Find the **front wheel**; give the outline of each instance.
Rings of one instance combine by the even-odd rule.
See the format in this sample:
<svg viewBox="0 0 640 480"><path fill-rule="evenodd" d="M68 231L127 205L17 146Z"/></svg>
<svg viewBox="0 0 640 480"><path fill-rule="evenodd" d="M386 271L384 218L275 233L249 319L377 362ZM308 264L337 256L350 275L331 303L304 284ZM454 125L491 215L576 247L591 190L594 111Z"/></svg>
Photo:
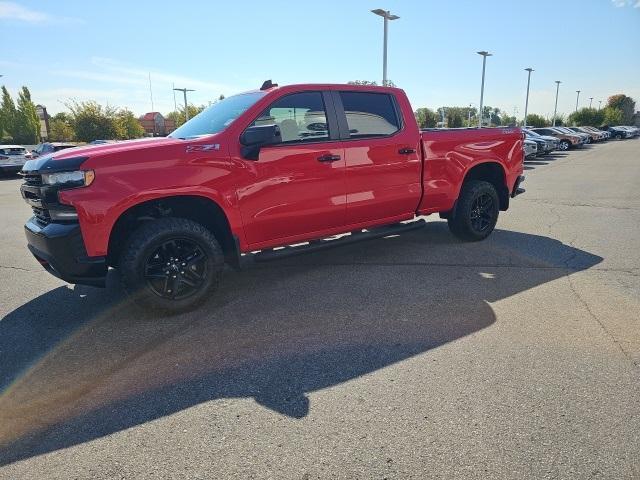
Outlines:
<svg viewBox="0 0 640 480"><path fill-rule="evenodd" d="M463 185L454 211L448 220L448 224L452 233L459 238L466 241L477 241L482 240L491 234L497 222L499 211L499 199L495 187L489 182L477 180L470 180Z"/></svg>
<svg viewBox="0 0 640 480"><path fill-rule="evenodd" d="M167 217L149 222L143 225L132 234L123 250L119 263L119 268L124 289L141 307L173 313L190 310L206 300L217 287L224 260L222 251L214 235L202 225L187 219Z"/></svg>
<svg viewBox="0 0 640 480"><path fill-rule="evenodd" d="M566 151L570 149L571 143L567 140L562 140L559 145L559 149L562 151Z"/></svg>

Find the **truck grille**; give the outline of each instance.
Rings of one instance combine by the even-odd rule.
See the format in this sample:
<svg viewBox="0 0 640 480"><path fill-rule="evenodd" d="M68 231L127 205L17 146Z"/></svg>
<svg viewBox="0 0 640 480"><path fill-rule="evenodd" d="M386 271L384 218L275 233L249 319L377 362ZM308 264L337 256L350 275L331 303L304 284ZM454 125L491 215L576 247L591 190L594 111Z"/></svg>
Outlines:
<svg viewBox="0 0 640 480"><path fill-rule="evenodd" d="M50 223L51 219L48 210L36 207L32 207L32 209L34 216L38 222L39 223L45 225Z"/></svg>
<svg viewBox="0 0 640 480"><path fill-rule="evenodd" d="M25 181L25 184L32 186L41 186L42 184L42 176L39 174L34 174L26 173L22 175Z"/></svg>
<svg viewBox="0 0 640 480"><path fill-rule="evenodd" d="M41 188L43 184L41 175L32 173L22 173L24 180L24 182L21 188L21 192L24 199L31 207L35 218L38 223L43 226L48 224L52 221L49 213L45 206L45 200L43 197L43 192Z"/></svg>

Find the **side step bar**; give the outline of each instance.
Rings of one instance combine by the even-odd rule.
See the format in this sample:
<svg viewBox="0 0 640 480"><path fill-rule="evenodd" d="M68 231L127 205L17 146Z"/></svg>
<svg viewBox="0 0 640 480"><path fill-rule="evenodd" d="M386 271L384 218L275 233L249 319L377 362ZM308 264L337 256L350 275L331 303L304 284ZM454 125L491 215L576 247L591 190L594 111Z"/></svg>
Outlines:
<svg viewBox="0 0 640 480"><path fill-rule="evenodd" d="M260 251L253 256L254 261L259 262L264 262L302 254L350 244L366 240L374 239L402 233L424 227L426 223L424 219L420 219L407 223L401 223L364 230L352 232L351 234L332 240L326 239L312 241L305 245Z"/></svg>

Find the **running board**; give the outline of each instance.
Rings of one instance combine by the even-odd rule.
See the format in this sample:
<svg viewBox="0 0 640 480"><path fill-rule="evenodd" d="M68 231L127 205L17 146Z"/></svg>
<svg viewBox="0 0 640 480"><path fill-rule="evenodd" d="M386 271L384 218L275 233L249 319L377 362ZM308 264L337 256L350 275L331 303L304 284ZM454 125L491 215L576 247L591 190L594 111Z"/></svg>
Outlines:
<svg viewBox="0 0 640 480"><path fill-rule="evenodd" d="M327 239L315 240L303 245L297 246L289 246L277 249L265 250L256 253L253 257L254 261L259 262L264 262L317 251L358 242L368 240L394 235L421 228L427 223L423 218L409 223L401 223L364 230L356 231L342 237L333 240Z"/></svg>

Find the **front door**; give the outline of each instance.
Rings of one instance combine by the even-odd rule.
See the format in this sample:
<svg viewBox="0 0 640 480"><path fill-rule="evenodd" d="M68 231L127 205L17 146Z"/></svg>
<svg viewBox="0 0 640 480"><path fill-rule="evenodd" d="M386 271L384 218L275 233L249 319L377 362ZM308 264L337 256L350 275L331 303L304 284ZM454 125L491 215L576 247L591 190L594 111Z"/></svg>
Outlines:
<svg viewBox="0 0 640 480"><path fill-rule="evenodd" d="M279 144L262 147L257 160L244 160L252 177L247 187L238 190L238 199L246 237L249 244L258 248L271 244L288 243L296 240L313 238L324 232L344 225L346 218L345 162L343 149L335 125L335 114L330 96L320 91L306 91L283 96L266 108L251 125L279 125L282 139Z"/></svg>

